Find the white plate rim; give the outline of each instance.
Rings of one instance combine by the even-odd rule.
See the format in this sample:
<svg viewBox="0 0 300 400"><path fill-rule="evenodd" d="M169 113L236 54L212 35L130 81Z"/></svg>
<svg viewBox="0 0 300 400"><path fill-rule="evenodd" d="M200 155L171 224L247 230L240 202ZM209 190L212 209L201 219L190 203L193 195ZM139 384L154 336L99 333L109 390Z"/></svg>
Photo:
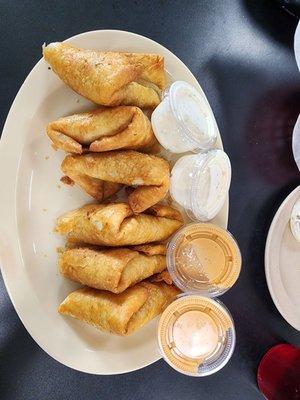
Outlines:
<svg viewBox="0 0 300 400"><path fill-rule="evenodd" d="M21 321L25 328L38 345L49 355L57 361L76 370L88 373L103 375L108 375L126 373L145 367L159 360L162 357L157 357L152 361L142 364L137 368L126 369L117 372L111 371L104 372L90 371L86 368L75 366L67 362L58 355L53 353L47 344L44 343L33 331L33 329L27 321L26 313L24 310L24 305L20 304L20 297L16 285L9 275L9 266L3 262L4 255L10 254L10 259L20 267L24 263L22 256L18 235L16 208L17 179L20 159L20 153L16 152L9 153L6 148L12 148L13 145L9 127L12 119L16 117L22 93L43 61L42 57L35 65L27 76L16 95L8 114L4 125L0 142L0 182L11 182L6 188L2 203L2 207L0 207L0 214L1 220L9 223L0 232L0 266L3 279L11 301ZM102 33L118 33L127 35L133 39L141 39L153 44L158 45L176 61L186 72L199 90L204 94L203 90L197 80L187 66L173 53L165 47L153 40L141 35L127 31L106 29L108 30L96 30L84 32L66 39L65 41L72 41L89 34ZM228 222L228 199L225 207L226 221L226 226ZM16 168L11 170L7 167L13 162ZM223 147L221 141L219 146Z"/></svg>
<svg viewBox="0 0 300 400"><path fill-rule="evenodd" d="M287 311L282 304L283 299L280 298L280 294L278 294L272 283L272 267L271 258L270 254L272 250L272 241L275 235L275 231L277 227L278 222L284 209L289 205L291 201L296 195L300 195L300 186L298 186L286 197L279 207L273 219L269 229L265 249L265 271L266 279L269 291L272 299L275 305L279 312L286 321L294 328L300 332L300 326L299 317L295 317L292 311L294 307L291 302L289 302L290 312ZM281 296L285 295L286 301L289 301L289 299L286 295L285 290L281 283Z"/></svg>

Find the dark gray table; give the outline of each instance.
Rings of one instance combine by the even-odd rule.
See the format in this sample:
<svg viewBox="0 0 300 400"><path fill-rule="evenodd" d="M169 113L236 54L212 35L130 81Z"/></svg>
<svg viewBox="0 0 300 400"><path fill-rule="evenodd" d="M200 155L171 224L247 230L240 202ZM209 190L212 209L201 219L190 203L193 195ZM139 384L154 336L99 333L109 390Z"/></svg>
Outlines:
<svg viewBox="0 0 300 400"><path fill-rule="evenodd" d="M13 308L3 284L0 279L0 394L1 400L134 399L208 399L245 400L263 399L256 388L256 371L259 360L267 349L278 342L287 342L300 345L300 334L284 321L273 304L266 285L264 270L264 247L269 226L278 206L289 192L300 183L300 176L291 157L291 131L300 108L300 81L292 50L293 36L297 21L282 10L272 0L244 1L232 0L185 1L64 1L0 0L0 124L4 124L6 115L19 87L41 55L42 42L59 41L78 33L90 30L107 28L127 30L147 36L161 43L181 58L199 80L210 101L221 131L225 147L232 161L233 177L230 195L230 209L229 228L240 242L243 258L243 269L238 283L221 299L229 308L236 322L237 338L236 350L229 364L220 372L204 379L189 378L175 372L162 361L139 371L125 375L106 377L92 376L71 370L52 359L38 347L25 330Z"/></svg>

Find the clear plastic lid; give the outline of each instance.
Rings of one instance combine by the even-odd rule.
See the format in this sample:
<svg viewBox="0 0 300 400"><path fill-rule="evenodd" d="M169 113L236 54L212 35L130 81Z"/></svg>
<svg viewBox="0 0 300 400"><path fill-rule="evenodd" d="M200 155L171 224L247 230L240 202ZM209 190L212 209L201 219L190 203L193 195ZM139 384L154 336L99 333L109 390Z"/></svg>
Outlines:
<svg viewBox="0 0 300 400"><path fill-rule="evenodd" d="M183 138L187 143L190 143L193 148L205 150L211 148L215 142L217 137L217 132L215 128L214 119L211 109L205 97L192 86L186 82L182 81L175 81L163 94L164 97L169 96L170 105L172 112L178 123L181 126Z"/></svg>
<svg viewBox="0 0 300 400"><path fill-rule="evenodd" d="M192 182L190 193L190 201L192 214L189 215L195 220L208 221L215 217L221 209L225 202L229 189L231 181L231 166L230 161L226 153L221 150L212 150L203 155L204 154L198 156L193 169Z"/></svg>
<svg viewBox="0 0 300 400"><path fill-rule="evenodd" d="M187 155L180 158L175 164L171 171L170 188L170 193L173 199L185 208L187 213L192 220L205 222L211 220L218 214L225 202L227 197L231 181L231 166L229 158L223 150L211 150L207 152L194 155Z"/></svg>
<svg viewBox="0 0 300 400"><path fill-rule="evenodd" d="M241 268L241 254L237 243L230 233L216 225L208 223L198 223L187 225L178 231L173 237L169 243L167 249L167 267L173 281L176 286L185 292L192 292L211 297L216 297L226 292L237 281Z"/></svg>
<svg viewBox="0 0 300 400"><path fill-rule="evenodd" d="M161 353L166 362L177 371L187 375L198 377L210 375L221 369L229 360L233 352L235 345L235 332L233 320L225 306L219 301L192 294L186 294L180 296L165 309L161 316L158 326L158 341Z"/></svg>

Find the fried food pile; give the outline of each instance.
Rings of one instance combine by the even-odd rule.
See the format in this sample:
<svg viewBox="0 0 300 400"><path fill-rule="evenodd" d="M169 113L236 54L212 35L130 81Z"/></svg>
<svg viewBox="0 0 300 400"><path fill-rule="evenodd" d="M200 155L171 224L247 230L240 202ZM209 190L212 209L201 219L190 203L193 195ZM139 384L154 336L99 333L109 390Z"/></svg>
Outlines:
<svg viewBox="0 0 300 400"><path fill-rule="evenodd" d="M85 286L69 294L59 306L59 312L90 324L103 331L121 335L127 335L133 333L159 314L180 292L172 283L166 269L166 240L183 225L183 219L179 211L162 203L169 190L170 167L167 161L154 154L157 143L145 110L153 109L160 103L161 93L166 84L163 56L155 54L108 52L80 49L66 43L53 43L43 48L43 57L54 73L74 91L95 103L99 107L85 112L59 118L47 125L46 130L53 147L68 153L62 163L62 181L71 184L75 183L94 199L96 203L82 206L59 217L54 230L66 238L66 247L59 250L59 271L63 277L80 283ZM127 192L127 202L114 202L109 199L124 187Z"/></svg>

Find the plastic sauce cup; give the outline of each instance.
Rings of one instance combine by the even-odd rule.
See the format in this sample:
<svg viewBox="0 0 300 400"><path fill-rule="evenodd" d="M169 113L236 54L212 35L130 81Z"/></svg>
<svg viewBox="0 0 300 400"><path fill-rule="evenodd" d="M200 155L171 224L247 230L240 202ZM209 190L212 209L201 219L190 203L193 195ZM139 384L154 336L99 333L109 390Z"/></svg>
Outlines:
<svg viewBox="0 0 300 400"><path fill-rule="evenodd" d="M152 127L157 139L164 148L174 153L180 153L190 151L206 150L212 148L217 138L217 132L212 112L205 96L200 93L191 85L183 81L176 81L163 92L162 101L153 112L151 119Z"/></svg>
<svg viewBox="0 0 300 400"><path fill-rule="evenodd" d="M185 209L189 217L195 221L208 221L214 218L221 209L224 204L227 197L231 181L231 166L230 161L226 153L221 150L211 150L207 152L194 155L187 155L180 158L176 163L171 171L170 190L171 197Z"/></svg>
<svg viewBox="0 0 300 400"><path fill-rule="evenodd" d="M235 344L235 330L233 320L225 306L219 301L192 294L186 294L179 297L167 307L162 314L158 324L158 341L160 350L163 357L166 362L177 371L190 376L201 377L212 374L223 368L230 358L234 350Z"/></svg>
<svg viewBox="0 0 300 400"><path fill-rule="evenodd" d="M240 273L242 261L240 251L237 243L233 237L227 230L223 229L216 225L208 223L198 223L188 225L179 230L172 238L167 247L167 267L174 284L184 292L191 292L210 297L220 296L233 286L237 279Z"/></svg>

